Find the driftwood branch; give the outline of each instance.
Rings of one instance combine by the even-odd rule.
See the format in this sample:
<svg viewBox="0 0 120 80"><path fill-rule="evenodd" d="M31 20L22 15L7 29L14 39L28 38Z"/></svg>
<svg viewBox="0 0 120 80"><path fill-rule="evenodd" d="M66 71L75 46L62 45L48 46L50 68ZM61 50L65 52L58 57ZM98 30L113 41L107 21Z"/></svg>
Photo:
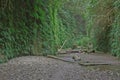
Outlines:
<svg viewBox="0 0 120 80"><path fill-rule="evenodd" d="M63 44L60 48L59 50L58 48L58 52L62 51L61 50L64 46L67 41L66 39L63 43Z"/></svg>
<svg viewBox="0 0 120 80"><path fill-rule="evenodd" d="M74 61L71 61L60 58L56 56L51 55L47 55L48 58L51 58L63 61L65 62L74 63Z"/></svg>

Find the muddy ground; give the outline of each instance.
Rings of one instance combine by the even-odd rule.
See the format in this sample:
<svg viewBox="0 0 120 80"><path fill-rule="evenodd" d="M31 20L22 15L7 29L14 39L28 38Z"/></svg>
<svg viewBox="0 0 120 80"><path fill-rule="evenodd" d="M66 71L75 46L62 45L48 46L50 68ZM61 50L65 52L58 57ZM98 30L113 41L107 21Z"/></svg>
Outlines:
<svg viewBox="0 0 120 80"><path fill-rule="evenodd" d="M73 61L73 63L66 62L59 60L45 57L37 56L27 56L16 58L13 59L6 63L2 64L0 64L0 80L120 80L120 60L114 57L108 55L92 54L87 54L73 53L71 54L64 54L57 56L59 57L66 60L71 61ZM76 63L80 61L75 62L72 58L75 54L81 58L80 62L95 63L107 63L110 65L101 65L87 66L83 66Z"/></svg>

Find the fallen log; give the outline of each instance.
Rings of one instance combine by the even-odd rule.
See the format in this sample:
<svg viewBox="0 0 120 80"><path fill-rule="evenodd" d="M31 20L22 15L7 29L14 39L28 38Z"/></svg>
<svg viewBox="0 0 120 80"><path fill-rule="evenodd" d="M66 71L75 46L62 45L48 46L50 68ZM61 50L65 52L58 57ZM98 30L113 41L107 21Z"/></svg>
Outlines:
<svg viewBox="0 0 120 80"><path fill-rule="evenodd" d="M82 66L92 66L105 65L110 65L112 64L106 63L90 63L82 62L77 63Z"/></svg>
<svg viewBox="0 0 120 80"><path fill-rule="evenodd" d="M112 65L108 63L97 63L85 62L81 61L83 62L79 61L81 62L77 62L77 64L79 64L81 66L92 66L105 65ZM60 60L65 62L74 63L76 64L76 61L71 61L60 58L56 56L51 55L47 55L48 59L49 58Z"/></svg>
<svg viewBox="0 0 120 80"><path fill-rule="evenodd" d="M51 58L63 61L65 62L74 63L74 61L71 61L60 58L56 56L51 55L47 55L48 58Z"/></svg>

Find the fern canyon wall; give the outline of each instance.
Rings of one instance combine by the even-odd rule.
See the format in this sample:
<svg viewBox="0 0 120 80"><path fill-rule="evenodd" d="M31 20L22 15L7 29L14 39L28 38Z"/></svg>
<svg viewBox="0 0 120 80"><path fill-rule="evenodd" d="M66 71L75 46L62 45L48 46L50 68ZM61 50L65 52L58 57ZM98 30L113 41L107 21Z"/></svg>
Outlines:
<svg viewBox="0 0 120 80"><path fill-rule="evenodd" d="M120 4L120 0L0 0L0 53L1 59L7 60L13 58L17 56L30 55L47 55L49 54L56 55L58 50L65 43L64 47L62 48L68 48L73 46L74 44L78 46L82 46L86 47L88 43L92 43L94 47L95 50L101 51L106 53L110 53L116 56L120 56Z"/></svg>

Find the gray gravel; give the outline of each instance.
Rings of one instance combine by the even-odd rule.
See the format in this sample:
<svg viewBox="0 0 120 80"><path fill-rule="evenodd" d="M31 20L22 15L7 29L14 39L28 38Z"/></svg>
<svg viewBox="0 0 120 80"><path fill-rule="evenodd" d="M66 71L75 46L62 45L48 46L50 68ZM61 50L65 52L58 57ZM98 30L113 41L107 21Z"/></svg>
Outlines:
<svg viewBox="0 0 120 80"><path fill-rule="evenodd" d="M32 56L28 56L24 57L21 57L10 60L8 63L0 64L0 80L120 80L120 72L119 68L114 70L112 70L106 69L102 70L97 67L96 68L90 67L84 67L77 64L74 64L61 61L44 57Z"/></svg>

